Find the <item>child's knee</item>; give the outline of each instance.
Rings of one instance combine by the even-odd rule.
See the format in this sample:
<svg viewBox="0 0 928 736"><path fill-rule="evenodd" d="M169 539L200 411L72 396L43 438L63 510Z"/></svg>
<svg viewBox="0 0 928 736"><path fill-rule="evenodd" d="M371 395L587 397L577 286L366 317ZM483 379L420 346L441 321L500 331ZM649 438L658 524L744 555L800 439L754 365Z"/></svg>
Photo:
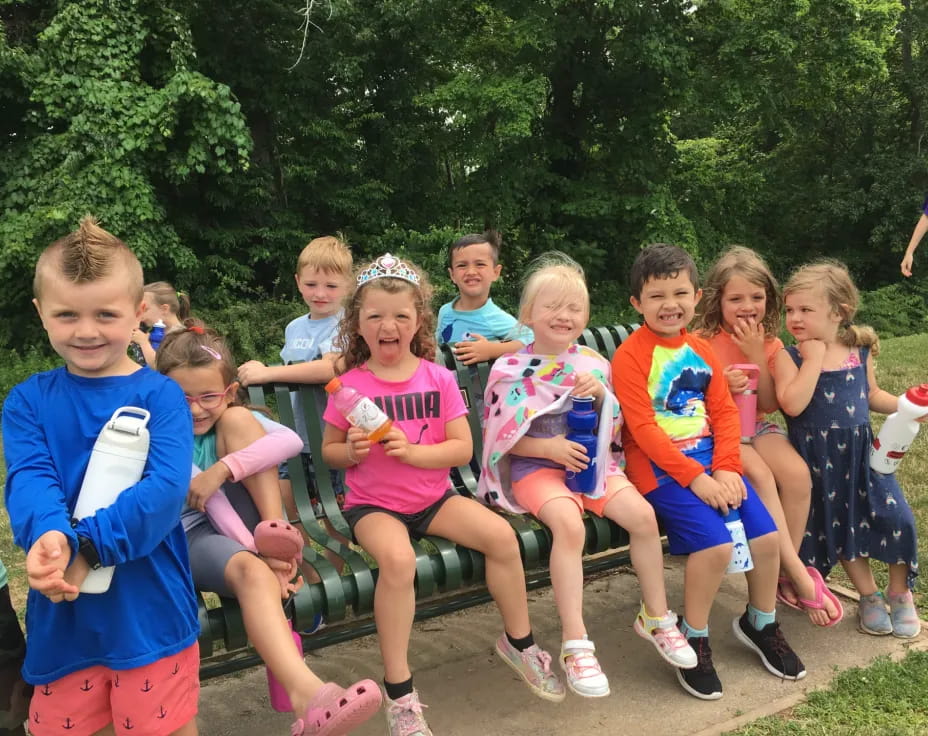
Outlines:
<svg viewBox="0 0 928 736"><path fill-rule="evenodd" d="M723 575L729 564L732 558L733 546L731 543L717 545L690 554L690 562L696 563L712 571L716 571L719 575Z"/></svg>
<svg viewBox="0 0 928 736"><path fill-rule="evenodd" d="M518 540L512 528L505 519L494 514L494 518L486 524L487 540L483 552L486 557L501 560L521 559L521 555Z"/></svg>
<svg viewBox="0 0 928 736"><path fill-rule="evenodd" d="M547 520L548 524L555 542L571 548L582 549L586 539L586 531L582 516L578 513L564 513Z"/></svg>
<svg viewBox="0 0 928 736"><path fill-rule="evenodd" d="M394 545L380 552L376 558L378 569L378 580L394 586L412 586L415 578L416 564L415 552L411 546Z"/></svg>
<svg viewBox="0 0 928 736"><path fill-rule="evenodd" d="M749 544L752 557L756 563L772 558L779 562L779 540L776 532L774 532L750 539Z"/></svg>
<svg viewBox="0 0 928 736"><path fill-rule="evenodd" d="M630 535L641 536L657 537L659 533L656 516L651 505L646 502L639 505L628 513L622 524Z"/></svg>

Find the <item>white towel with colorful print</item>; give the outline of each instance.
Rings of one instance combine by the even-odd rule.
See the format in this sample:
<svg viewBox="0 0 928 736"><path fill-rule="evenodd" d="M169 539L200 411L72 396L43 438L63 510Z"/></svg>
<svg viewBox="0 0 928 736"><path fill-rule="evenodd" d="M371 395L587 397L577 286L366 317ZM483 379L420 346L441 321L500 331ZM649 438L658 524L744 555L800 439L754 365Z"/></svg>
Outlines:
<svg viewBox="0 0 928 736"><path fill-rule="evenodd" d="M550 413L564 413L571 399L570 394L578 374L591 373L603 383L606 389L599 413L596 491L586 495L593 499L604 496L607 476L623 475L624 458L618 446L622 422L619 404L612 391L610 364L594 350L584 346L573 345L557 356L521 352L501 356L494 363L485 388L484 429L484 445L478 494L485 502L515 513L526 513L525 509L517 504L512 493L509 475L509 451L527 432L534 418Z"/></svg>

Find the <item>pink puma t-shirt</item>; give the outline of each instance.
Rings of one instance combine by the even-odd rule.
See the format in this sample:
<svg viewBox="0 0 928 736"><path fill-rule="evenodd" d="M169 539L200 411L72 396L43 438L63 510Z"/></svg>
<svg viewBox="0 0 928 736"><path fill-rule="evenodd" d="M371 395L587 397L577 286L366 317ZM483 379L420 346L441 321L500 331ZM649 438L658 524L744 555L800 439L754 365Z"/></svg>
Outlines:
<svg viewBox="0 0 928 736"><path fill-rule="evenodd" d="M446 441L445 426L447 422L466 414L466 408L453 374L447 369L429 361L422 360L410 379L398 382L386 381L377 377L364 366L353 368L340 377L343 385L352 387L373 400L406 435L410 443L429 445ZM382 445L376 442L363 462L346 470L346 508L362 505L373 505L401 513L416 513L436 502L450 486L449 468L426 469L414 467L386 455ZM330 396L324 415L326 422L346 432L350 424L335 407Z"/></svg>

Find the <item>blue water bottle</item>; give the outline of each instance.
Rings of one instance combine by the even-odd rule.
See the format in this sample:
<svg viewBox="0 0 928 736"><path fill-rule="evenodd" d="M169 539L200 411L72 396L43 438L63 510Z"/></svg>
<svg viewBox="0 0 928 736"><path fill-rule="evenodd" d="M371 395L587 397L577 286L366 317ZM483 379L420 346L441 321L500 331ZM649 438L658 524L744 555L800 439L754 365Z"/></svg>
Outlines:
<svg viewBox="0 0 928 736"><path fill-rule="evenodd" d="M597 458L598 440L596 431L598 415L593 407L594 401L593 397L572 397L573 405L567 416L568 431L566 435L567 440L581 444L586 450L589 464L585 470L579 472L575 472L568 469L566 473L566 484L569 490L578 493L590 493L596 491L597 469Z"/></svg>
<svg viewBox="0 0 928 736"><path fill-rule="evenodd" d="M153 350L157 351L163 339L165 330L165 325L163 321L159 320L153 325L149 335L149 341Z"/></svg>

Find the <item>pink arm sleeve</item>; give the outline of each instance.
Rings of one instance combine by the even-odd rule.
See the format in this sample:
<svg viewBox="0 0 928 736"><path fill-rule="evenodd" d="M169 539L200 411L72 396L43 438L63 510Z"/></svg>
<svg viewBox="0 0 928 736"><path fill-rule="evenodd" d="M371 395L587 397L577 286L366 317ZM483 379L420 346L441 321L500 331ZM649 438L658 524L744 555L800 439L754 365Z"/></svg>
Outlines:
<svg viewBox="0 0 928 736"><path fill-rule="evenodd" d="M303 442L297 433L286 427L275 422L262 422L267 434L246 447L221 458L221 461L233 472L231 480L237 481L276 466L280 463L298 454L303 449Z"/></svg>

